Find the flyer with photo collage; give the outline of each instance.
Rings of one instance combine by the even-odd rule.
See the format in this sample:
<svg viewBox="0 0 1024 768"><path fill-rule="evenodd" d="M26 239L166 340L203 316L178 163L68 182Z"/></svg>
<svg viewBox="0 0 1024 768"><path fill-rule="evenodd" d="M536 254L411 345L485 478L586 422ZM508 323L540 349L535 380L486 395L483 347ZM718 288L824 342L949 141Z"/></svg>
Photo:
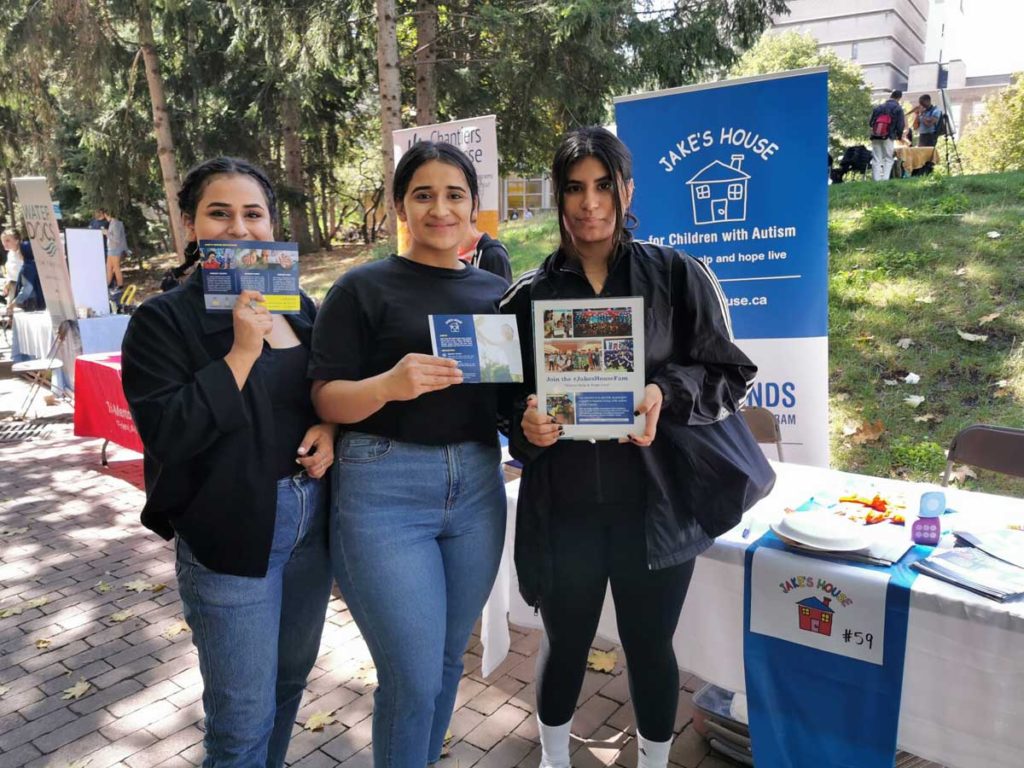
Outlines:
<svg viewBox="0 0 1024 768"><path fill-rule="evenodd" d="M429 317L433 353L437 356L456 360L463 375L463 383L520 383L524 381L522 356L515 318L509 315L495 314L451 315L433 315Z"/></svg>
<svg viewBox="0 0 1024 768"><path fill-rule="evenodd" d="M244 290L254 290L262 292L268 311L279 314L299 314L300 308L298 244L285 242L215 240L200 240L198 243L206 311L211 312L231 312L239 294Z"/></svg>
<svg viewBox="0 0 1024 768"><path fill-rule="evenodd" d="M564 439L616 439L644 432L646 417L633 415L642 400L645 386L644 357L644 307L642 297L544 301L533 301L533 323L538 405L564 427Z"/></svg>

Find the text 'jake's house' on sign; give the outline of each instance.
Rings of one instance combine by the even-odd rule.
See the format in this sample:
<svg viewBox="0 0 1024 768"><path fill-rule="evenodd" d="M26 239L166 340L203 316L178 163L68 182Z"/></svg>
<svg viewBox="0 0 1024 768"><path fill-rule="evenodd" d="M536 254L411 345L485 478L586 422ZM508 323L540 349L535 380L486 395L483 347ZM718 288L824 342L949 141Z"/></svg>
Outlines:
<svg viewBox="0 0 1024 768"><path fill-rule="evenodd" d="M637 237L678 249L708 264L721 282L737 342L759 367L759 374L746 403L769 408L780 425L786 460L824 466L828 465L827 216L827 72L822 68L740 79L619 98L615 102L617 133L633 153L635 192L632 209L639 221Z"/></svg>

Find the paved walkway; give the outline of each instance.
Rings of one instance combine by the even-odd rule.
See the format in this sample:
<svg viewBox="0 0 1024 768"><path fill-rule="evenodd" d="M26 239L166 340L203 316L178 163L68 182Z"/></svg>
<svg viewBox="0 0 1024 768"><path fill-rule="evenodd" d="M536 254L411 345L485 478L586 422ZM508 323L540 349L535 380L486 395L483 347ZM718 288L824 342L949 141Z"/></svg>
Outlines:
<svg viewBox="0 0 1024 768"><path fill-rule="evenodd" d="M100 466L100 441L74 438L67 406L44 407L40 399L37 437L4 442L0 419L0 618L0 671L0 768L88 768L198 765L202 758L202 703L197 658L188 632L179 632L181 619L170 545L142 528L137 519L143 502L141 458L135 453L111 447L109 468ZM342 599L331 599L321 653L310 679L289 754L289 764L303 768L372 766L370 731L374 679L367 649ZM533 714L536 632L516 632L508 660L489 678L480 677L479 637L472 638L452 726L453 742L441 768L538 766L539 750ZM575 767L636 765L635 733L621 656L613 675L588 672L575 721ZM672 765L684 768L722 768L735 764L714 755L690 724L691 693L699 681L689 677L681 688ZM15 410L25 389L23 382L0 377L0 418ZM315 712L331 712L336 721L317 733L300 727ZM65 692L83 681L89 686L81 698L67 698ZM158 592L143 588L147 585L165 585Z"/></svg>

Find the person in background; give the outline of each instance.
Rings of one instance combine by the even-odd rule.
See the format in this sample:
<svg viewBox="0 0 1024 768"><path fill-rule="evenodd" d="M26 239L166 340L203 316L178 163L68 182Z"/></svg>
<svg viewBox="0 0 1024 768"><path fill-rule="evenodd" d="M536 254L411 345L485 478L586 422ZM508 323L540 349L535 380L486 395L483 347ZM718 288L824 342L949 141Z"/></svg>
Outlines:
<svg viewBox="0 0 1024 768"><path fill-rule="evenodd" d="M123 289L123 278L121 266L121 260L128 252L128 247L126 233L123 222L113 216L105 209L98 209L95 215L106 223L105 231L106 237L106 258L107 286L118 290Z"/></svg>
<svg viewBox="0 0 1024 768"><path fill-rule="evenodd" d="M3 283L1 294L6 302L12 302L14 298L18 279L22 268L23 262L20 246L20 239L17 232L12 229L6 229L0 236L0 244L5 252Z"/></svg>
<svg viewBox="0 0 1024 768"><path fill-rule="evenodd" d="M924 94L919 99L918 106L914 108L914 125L918 130L918 145L924 147L933 147L937 145L939 123L943 114L942 110L933 105L930 94Z"/></svg>
<svg viewBox="0 0 1024 768"><path fill-rule="evenodd" d="M500 241L485 233L481 233L476 227L476 215L474 215L467 234L460 245L458 257L463 262L492 273L504 279L507 285L512 282L512 271L508 251Z"/></svg>
<svg viewBox="0 0 1024 768"><path fill-rule="evenodd" d="M877 181L884 181L889 179L895 159L894 152L894 141L904 135L905 127L905 117L900 101L903 92L895 89L886 101L873 109L869 122L873 159L872 167L873 179Z"/></svg>
<svg viewBox="0 0 1024 768"><path fill-rule="evenodd" d="M550 397L544 405L537 402L533 355L524 355L525 381L519 396L504 402L502 417L510 426L510 451L524 463L516 521L515 562L523 599L539 609L545 630L539 655L536 685L542 768L568 768L571 723L609 583L615 607L637 727L639 768L667 768L679 693L678 667L672 644L697 555L713 543L671 483L686 481L675 444L659 431L717 422L742 406L757 368L734 343L725 297L713 273L700 261L669 248L634 241L631 235L632 159L626 146L605 128L589 127L568 133L555 152L551 176L557 199L560 245L538 269L519 278L501 300L501 311L516 316L521 338L531 338L532 301L642 296L647 309L644 324L647 384L635 414L646 414L646 430L622 442L558 440L576 417L572 396Z"/></svg>
<svg viewBox="0 0 1024 768"><path fill-rule="evenodd" d="M177 580L185 618L191 629L203 682L205 768L280 768L284 761L307 677L317 657L331 584L327 535L328 484L323 478L333 464L334 425L319 423L310 398L310 384L305 372L316 306L304 293L298 315L270 314L257 291L243 290L230 313L207 313L200 273L197 269L182 287L150 298L133 313L122 348L122 383L129 406L143 443L146 501L141 522L165 539L175 539ZM216 157L191 169L182 185L178 200L188 238L186 261L198 259L198 239L273 241L277 215L276 198L265 172L242 159Z"/></svg>
<svg viewBox="0 0 1024 768"><path fill-rule="evenodd" d="M491 589L501 557L505 534L505 497L498 446L496 385L464 385L456 361L432 355L429 314L493 314L506 284L504 279L464 264L457 256L480 200L473 162L459 149L446 143L418 142L400 157L391 191L398 217L409 226L409 251L349 270L330 289L317 316L309 374L315 380L314 399L320 417L345 426L336 448L335 491L331 513L331 557L336 580L373 657L380 682L374 697L372 743L375 768L422 768L439 760L452 714L468 638Z"/></svg>

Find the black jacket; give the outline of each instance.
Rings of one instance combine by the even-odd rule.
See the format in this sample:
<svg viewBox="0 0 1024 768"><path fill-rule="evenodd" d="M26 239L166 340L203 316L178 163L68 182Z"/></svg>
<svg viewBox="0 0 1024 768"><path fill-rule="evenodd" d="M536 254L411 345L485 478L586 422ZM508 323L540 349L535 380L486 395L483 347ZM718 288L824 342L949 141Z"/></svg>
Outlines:
<svg viewBox="0 0 1024 768"><path fill-rule="evenodd" d="M470 263L474 266L502 277L508 283L512 283L512 271L508 253L502 242L490 237L487 233L483 233L478 242Z"/></svg>
<svg viewBox="0 0 1024 768"><path fill-rule="evenodd" d="M905 118L905 114L899 102L891 98L881 104L876 106L873 110L869 119L869 128L874 128L877 117L881 114L889 114L891 118L888 135L888 139L898 139L903 135L906 125Z"/></svg>
<svg viewBox="0 0 1024 768"><path fill-rule="evenodd" d="M621 247L617 258L628 258L631 294L645 299L645 367L647 382L657 384L665 395L657 435L651 447L640 450L647 482L647 504L644 513L649 568L659 569L688 561L712 544L711 537L732 526L698 522L701 513L673 489L682 481L677 442L668 437L674 426L714 424L739 409L753 381L757 368L733 342L727 306L718 282L704 263L668 248L633 242ZM505 403L503 417L509 432L511 453L524 463L517 513L515 557L521 593L529 604L538 605L551 580L551 553L546 544L553 486L568 479L551 477L549 452L560 450L561 444L543 450L527 442L520 426L526 395L535 391L534 361L527 342L524 357L525 383L514 402ZM580 268L558 251L547 258L540 268L517 279L501 301L502 311L516 315L521 340L532 339L531 300L593 298L594 294Z"/></svg>
<svg viewBox="0 0 1024 768"><path fill-rule="evenodd" d="M240 392L224 358L233 344L233 322L231 313L206 313L199 269L183 286L145 301L129 322L122 349L122 379L125 395L145 448L144 470L147 499L142 515L142 524L169 540L177 531L203 565L218 572L244 576L266 575L276 514L276 477L270 469L269 447L274 444L272 405L257 366ZM303 294L300 314L285 316L303 345L309 346L316 309L312 300Z"/></svg>

